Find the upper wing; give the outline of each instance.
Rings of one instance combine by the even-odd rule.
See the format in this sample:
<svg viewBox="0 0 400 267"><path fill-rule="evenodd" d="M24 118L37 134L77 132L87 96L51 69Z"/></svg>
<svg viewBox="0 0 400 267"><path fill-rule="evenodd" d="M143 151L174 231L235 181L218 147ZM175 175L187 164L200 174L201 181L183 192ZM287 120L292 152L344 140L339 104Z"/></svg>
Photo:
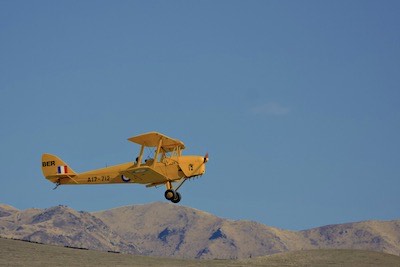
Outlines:
<svg viewBox="0 0 400 267"><path fill-rule="evenodd" d="M179 147L182 151L185 147L185 146L183 142L179 140L171 138L167 136L157 132L150 132L148 133L147 133L132 137L128 139L128 140L138 144L143 145L147 147L157 147L160 140L161 138L162 140L162 149L167 152L173 151L176 147Z"/></svg>
<svg viewBox="0 0 400 267"><path fill-rule="evenodd" d="M129 169L126 170L121 172L122 175L130 179L134 182L137 183L146 184L163 183L167 181L166 177L160 173L159 173L153 169L147 166L140 166L140 167Z"/></svg>

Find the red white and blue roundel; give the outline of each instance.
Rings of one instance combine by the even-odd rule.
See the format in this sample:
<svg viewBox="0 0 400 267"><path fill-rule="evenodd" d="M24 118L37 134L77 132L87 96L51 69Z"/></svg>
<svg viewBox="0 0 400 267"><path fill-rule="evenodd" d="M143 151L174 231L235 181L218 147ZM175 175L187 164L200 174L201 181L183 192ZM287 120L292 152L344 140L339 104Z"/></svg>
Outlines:
<svg viewBox="0 0 400 267"><path fill-rule="evenodd" d="M131 179L126 177L123 175L121 175L122 180L125 182L130 182Z"/></svg>
<svg viewBox="0 0 400 267"><path fill-rule="evenodd" d="M64 174L68 173L68 167L66 166L58 166L57 173L60 174Z"/></svg>

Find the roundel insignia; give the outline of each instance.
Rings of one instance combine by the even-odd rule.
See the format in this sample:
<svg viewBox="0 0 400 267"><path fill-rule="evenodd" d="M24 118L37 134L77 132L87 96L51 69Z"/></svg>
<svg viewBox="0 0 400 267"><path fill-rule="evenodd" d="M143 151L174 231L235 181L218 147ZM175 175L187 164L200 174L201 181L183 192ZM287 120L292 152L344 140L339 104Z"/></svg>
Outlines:
<svg viewBox="0 0 400 267"><path fill-rule="evenodd" d="M123 175L121 175L122 180L125 182L130 182L131 179L126 177Z"/></svg>

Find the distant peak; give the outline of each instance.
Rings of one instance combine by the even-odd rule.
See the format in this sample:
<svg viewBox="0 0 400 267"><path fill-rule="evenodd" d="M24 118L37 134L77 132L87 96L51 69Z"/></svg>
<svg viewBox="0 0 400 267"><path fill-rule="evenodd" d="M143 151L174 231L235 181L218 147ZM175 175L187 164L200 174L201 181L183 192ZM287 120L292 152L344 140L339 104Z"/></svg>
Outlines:
<svg viewBox="0 0 400 267"><path fill-rule="evenodd" d="M5 204L0 204L0 209L10 211L18 211L20 210L12 206Z"/></svg>

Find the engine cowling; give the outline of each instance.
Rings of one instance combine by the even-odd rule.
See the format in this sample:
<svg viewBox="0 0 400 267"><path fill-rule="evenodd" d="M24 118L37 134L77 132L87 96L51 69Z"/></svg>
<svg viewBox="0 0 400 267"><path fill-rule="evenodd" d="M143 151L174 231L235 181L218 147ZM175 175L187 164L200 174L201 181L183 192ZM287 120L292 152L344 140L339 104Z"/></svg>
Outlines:
<svg viewBox="0 0 400 267"><path fill-rule="evenodd" d="M206 161L204 157L200 156L181 156L179 159L179 166L182 171L186 177L187 178L188 178L205 174L205 163Z"/></svg>

